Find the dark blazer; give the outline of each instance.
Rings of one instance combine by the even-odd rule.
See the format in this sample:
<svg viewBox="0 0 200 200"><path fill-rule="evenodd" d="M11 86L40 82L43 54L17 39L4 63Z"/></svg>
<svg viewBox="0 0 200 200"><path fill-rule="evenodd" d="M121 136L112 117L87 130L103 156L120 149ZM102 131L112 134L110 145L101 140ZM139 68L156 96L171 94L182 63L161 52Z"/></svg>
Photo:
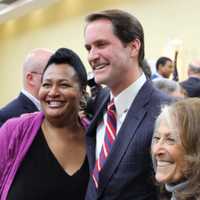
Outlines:
<svg viewBox="0 0 200 200"><path fill-rule="evenodd" d="M151 81L147 81L143 86L139 92L131 106L123 123L119 131L115 142L103 168L102 169L99 175L99 187L97 192L91 177L90 179L86 196L86 200L140 200L157 200L157 193L156 188L153 182L153 171L150 153L150 148L155 118L159 114L161 105L170 101L170 97L166 96L152 86ZM95 163L96 130L99 123L101 121L106 108L107 103L109 99L109 94L103 99L103 100L93 119L86 135L88 160L90 165L90 173L92 173Z"/></svg>
<svg viewBox="0 0 200 200"><path fill-rule="evenodd" d="M0 110L0 125L1 127L3 123L9 119L13 117L17 117L24 113L28 113L38 111L38 110L34 103L27 97L22 93L20 93L19 96L4 107L1 109Z"/></svg>
<svg viewBox="0 0 200 200"><path fill-rule="evenodd" d="M87 103L87 108L86 113L92 114L90 115L93 116L89 119L93 119L92 118L96 112L99 107L99 106L104 98L106 95L107 97L108 92L110 91L108 87L106 87L102 88L104 87L100 88L95 98L94 99L90 98Z"/></svg>
<svg viewBox="0 0 200 200"><path fill-rule="evenodd" d="M180 84L186 91L189 97L200 97L200 78L194 77L189 77L188 79L180 83Z"/></svg>

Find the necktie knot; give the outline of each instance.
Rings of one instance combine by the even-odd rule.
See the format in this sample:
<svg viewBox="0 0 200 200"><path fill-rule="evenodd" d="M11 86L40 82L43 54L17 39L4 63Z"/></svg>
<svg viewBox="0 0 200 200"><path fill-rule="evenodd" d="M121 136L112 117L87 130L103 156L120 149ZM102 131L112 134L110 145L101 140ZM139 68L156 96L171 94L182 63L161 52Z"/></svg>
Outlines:
<svg viewBox="0 0 200 200"><path fill-rule="evenodd" d="M111 112L116 113L116 108L114 103L114 99L112 99L108 104L107 108L107 112Z"/></svg>

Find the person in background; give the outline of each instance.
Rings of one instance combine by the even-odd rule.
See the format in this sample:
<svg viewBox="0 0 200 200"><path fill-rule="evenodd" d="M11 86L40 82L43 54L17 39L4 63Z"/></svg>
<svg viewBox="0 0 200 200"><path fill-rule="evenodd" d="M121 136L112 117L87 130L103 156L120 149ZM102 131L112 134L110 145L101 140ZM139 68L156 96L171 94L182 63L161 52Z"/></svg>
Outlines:
<svg viewBox="0 0 200 200"><path fill-rule="evenodd" d="M158 78L153 80L153 85L158 89L165 93L178 99L181 99L187 97L187 92L185 91L184 90L179 83L173 80L171 80L164 78Z"/></svg>
<svg viewBox="0 0 200 200"><path fill-rule="evenodd" d="M180 83L183 88L187 91L189 97L200 97L200 60L195 60L191 62L188 67L188 79Z"/></svg>
<svg viewBox="0 0 200 200"><path fill-rule="evenodd" d="M151 79L151 77L152 73L151 68L147 60L145 59L144 58L142 68L144 72L145 76L146 74L147 79Z"/></svg>
<svg viewBox="0 0 200 200"><path fill-rule="evenodd" d="M94 115L98 108L99 103L98 100L101 99L101 96L104 95L104 94L107 89L108 88L105 88L99 84L96 83L94 77L93 73L91 72L89 73L88 74L88 84L87 84L89 88L89 94L90 94L87 102L87 106L85 112L87 114L91 117L88 118L92 119Z"/></svg>
<svg viewBox="0 0 200 200"><path fill-rule="evenodd" d="M154 134L153 136L151 148L153 161L155 169L155 176L156 180L160 183L165 184L166 190L172 193L172 200L196 200L200 199L200 136L199 138L200 128L199 124L200 118L200 98L188 98L179 101L169 106L165 106L156 121Z"/></svg>
<svg viewBox="0 0 200 200"><path fill-rule="evenodd" d="M77 54L70 50L65 48L60 48L51 56L42 74L42 83L39 92L39 97L41 104L42 112L30 113L20 117L9 120L0 128L0 200L40 200L71 199L80 200L84 199L89 177L88 161L86 155L85 136L85 132L88 125L87 120L79 117L80 103L82 97L87 83L87 76L85 68Z"/></svg>
<svg viewBox="0 0 200 200"><path fill-rule="evenodd" d="M173 62L170 58L166 57L161 57L157 60L156 65L156 73L152 74L151 78L152 80L158 78L169 78L171 74L172 74L174 69Z"/></svg>
<svg viewBox="0 0 200 200"><path fill-rule="evenodd" d="M87 152L89 163L91 176L86 196L86 200L114 200L118 199L123 200L157 200L157 194L156 187L153 182L153 170L150 153L149 151L152 137L155 118L160 113L160 105L170 100L168 96L157 90L152 86L151 80L147 80L145 75L142 70L144 57L144 35L142 25L134 16L127 12L120 10L106 10L90 14L86 20L86 26L84 30L85 43L85 47L88 52L88 59L93 71L96 84L102 84L106 85L108 89L99 101L98 109L95 114L86 135L87 147Z"/></svg>
<svg viewBox="0 0 200 200"><path fill-rule="evenodd" d="M90 91L90 96L93 100L97 98L99 92L102 88L102 86L96 83L94 77L93 73L91 71L88 75L88 84Z"/></svg>
<svg viewBox="0 0 200 200"><path fill-rule="evenodd" d="M54 53L47 49L37 48L39 49L33 49L27 56L23 64L23 88L20 93L18 97L13 100L4 107L0 109L0 125L1 127L4 122L13 117L17 117L24 113L29 113L34 112L40 110L40 104L38 98L38 93L41 83L41 78L42 72L46 65L50 57L50 56Z"/></svg>

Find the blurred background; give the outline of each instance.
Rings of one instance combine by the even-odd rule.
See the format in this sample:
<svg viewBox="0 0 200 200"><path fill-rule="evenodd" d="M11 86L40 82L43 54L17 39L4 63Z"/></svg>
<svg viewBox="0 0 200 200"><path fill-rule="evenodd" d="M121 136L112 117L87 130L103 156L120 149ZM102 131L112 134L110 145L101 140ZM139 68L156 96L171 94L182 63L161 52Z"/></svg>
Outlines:
<svg viewBox="0 0 200 200"><path fill-rule="evenodd" d="M0 107L6 104L16 96L17 96L22 86L22 64L27 53L34 48L49 48L52 50L62 47L67 47L73 49L80 55L86 66L88 71L91 70L87 61L87 53L84 47L84 40L83 33L85 24L84 19L86 15L92 12L104 9L115 8L123 9L130 12L137 17L143 26L145 34L145 42L146 58L152 67L152 71L154 71L154 64L158 57L163 56L167 56L173 59L175 51L179 51L177 64L180 80L186 79L186 72L188 64L193 58L200 58L199 38L200 34L199 22L200 16L199 7L200 9L200 1L196 0L170 0L166 1L160 0L103 0L99 1L91 0L1 0L0 3Z"/></svg>

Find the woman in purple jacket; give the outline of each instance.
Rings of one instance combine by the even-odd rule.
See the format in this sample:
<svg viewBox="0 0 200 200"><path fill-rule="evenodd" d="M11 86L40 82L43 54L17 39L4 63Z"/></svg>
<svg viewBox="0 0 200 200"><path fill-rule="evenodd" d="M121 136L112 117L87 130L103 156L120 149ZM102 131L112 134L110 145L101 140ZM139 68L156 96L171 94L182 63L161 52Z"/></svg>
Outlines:
<svg viewBox="0 0 200 200"><path fill-rule="evenodd" d="M39 92L39 96L43 112L35 113L18 118L14 118L8 121L0 130L0 200L38 200L75 199L79 200L84 199L84 197L88 181L89 173L88 165L86 156L85 137L85 131L87 123L84 119L80 118L78 114L80 110L80 104L87 82L87 77L85 69L79 57L72 51L65 48L60 48L51 57L42 75L42 85Z"/></svg>

